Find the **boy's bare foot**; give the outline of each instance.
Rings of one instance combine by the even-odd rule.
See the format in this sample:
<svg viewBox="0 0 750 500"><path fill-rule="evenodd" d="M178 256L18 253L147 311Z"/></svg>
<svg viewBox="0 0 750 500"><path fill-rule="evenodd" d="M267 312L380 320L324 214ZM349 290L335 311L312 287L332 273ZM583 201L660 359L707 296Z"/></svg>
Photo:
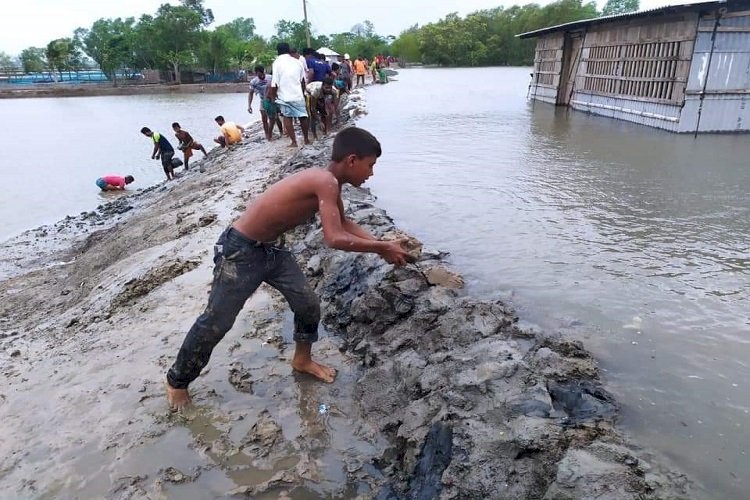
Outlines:
<svg viewBox="0 0 750 500"><path fill-rule="evenodd" d="M307 373L327 383L332 383L336 376L336 370L316 362L311 359L294 359L292 362L293 369L299 372Z"/></svg>
<svg viewBox="0 0 750 500"><path fill-rule="evenodd" d="M293 142L289 144L288 147L293 148L298 148L298 146L297 142Z"/></svg>
<svg viewBox="0 0 750 500"><path fill-rule="evenodd" d="M308 139L305 139L304 141L305 145L310 145L311 143L312 142Z"/></svg>
<svg viewBox="0 0 750 500"><path fill-rule="evenodd" d="M180 389L174 388L166 381L165 384L167 395L168 403L171 410L180 411L184 409L191 404L192 401L187 389Z"/></svg>

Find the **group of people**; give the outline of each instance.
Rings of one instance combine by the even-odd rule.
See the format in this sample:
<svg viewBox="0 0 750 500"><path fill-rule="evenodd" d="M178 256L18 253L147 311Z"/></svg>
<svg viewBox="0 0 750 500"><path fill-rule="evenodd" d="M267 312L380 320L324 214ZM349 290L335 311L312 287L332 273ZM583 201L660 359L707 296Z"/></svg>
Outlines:
<svg viewBox="0 0 750 500"><path fill-rule="evenodd" d="M174 169L184 165L185 170L189 170L189 162L195 151L201 151L205 157L208 153L202 144L196 141L188 131L183 129L178 122L173 122L172 127L178 143L177 148L182 151L184 160L174 158L175 152L174 148L168 139L161 133L152 131L149 127L143 127L139 132L153 141L152 159L160 160L167 180L175 179ZM215 121L220 128L221 134L213 140L222 147L226 147L241 142L244 127L227 121L221 115L216 117ZM121 176L117 175L107 175L96 179L96 185L103 191L109 191L124 190L126 185L135 181L132 175Z"/></svg>
<svg viewBox="0 0 750 500"><path fill-rule="evenodd" d="M299 123L305 144L310 144L309 133L316 139L319 126L326 135L330 132L338 115L341 95L348 93L354 88L365 85L366 76L370 73L373 83L387 83L387 75L384 70L394 59L378 55L369 61L360 55L353 62L347 53L342 61L329 63L323 55L310 48L303 49L302 54L284 42L277 44L278 56L273 64L270 79L264 66L258 64L254 69L255 75L250 82L248 98L248 112L253 114L253 101L257 93L260 103L259 108L266 138L272 141L274 129L278 128L280 137L289 136L291 148L298 146L294 123Z"/></svg>
<svg viewBox="0 0 750 500"><path fill-rule="evenodd" d="M189 162L194 150L200 150L207 157L206 149L193 138L189 132L181 128L179 122L173 122L172 128L178 141L178 149L183 152L184 161L177 161L173 158L175 151L170 142L160 133L151 131L148 127L142 127L141 133L152 140L154 144L151 159L160 159L167 180L175 179L174 168L184 164L185 170L189 170ZM225 120L223 116L219 115L214 119L222 133L213 141L223 148L240 142L245 129L241 126Z"/></svg>
<svg viewBox="0 0 750 500"><path fill-rule="evenodd" d="M333 126L333 120L337 116L341 93L347 93L351 87L351 81L342 65L335 63L329 64L322 55L309 48L304 49L302 55L285 43L278 43L277 48L278 56L272 66L272 74L269 79L264 66L258 65L254 68L255 76L250 82L248 98L248 112L253 114L253 103L256 93L259 99L261 119L266 138L271 141L276 126L282 138L285 133L289 138L291 147L298 147L294 121L299 122L305 145L310 143L309 134L312 130L313 138L317 138L318 125L320 125L324 134L328 134Z"/></svg>
<svg viewBox="0 0 750 500"><path fill-rule="evenodd" d="M278 56L273 64L271 78L266 74L265 66L257 65L254 69L255 76L250 81L248 99L248 112L252 114L254 95L258 95L261 120L266 138L272 141L274 129L278 127L279 137L289 136L291 148L298 146L294 123L299 123L305 144L310 144L309 133L317 140L319 127L325 136L330 132L338 115L341 95L350 92L352 88L365 85L365 77L370 73L373 83L388 81L384 70L394 59L378 55L370 61L360 55L352 62L348 53L340 63L329 63L323 55L310 48L304 48L301 54L284 42L277 44ZM182 165L188 170L193 151L201 151L207 156L206 149L175 121L172 126L185 160L174 159L175 150L167 138L162 134L143 127L140 132L153 141L152 159L160 159L167 181L175 178L174 169ZM215 118L222 134L213 140L223 148L241 141L245 129L235 123L226 121L222 115ZM134 181L134 177L109 175L97 179L96 184L104 191L124 189L126 185Z"/></svg>

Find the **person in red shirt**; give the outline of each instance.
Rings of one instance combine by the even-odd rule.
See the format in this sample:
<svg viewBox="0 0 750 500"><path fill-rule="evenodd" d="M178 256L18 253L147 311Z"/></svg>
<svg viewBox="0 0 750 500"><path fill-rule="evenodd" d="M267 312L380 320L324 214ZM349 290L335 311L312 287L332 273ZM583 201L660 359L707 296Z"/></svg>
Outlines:
<svg viewBox="0 0 750 500"><path fill-rule="evenodd" d="M124 190L126 185L134 182L134 178L131 174L124 177L114 175L109 175L96 179L96 185L103 191Z"/></svg>

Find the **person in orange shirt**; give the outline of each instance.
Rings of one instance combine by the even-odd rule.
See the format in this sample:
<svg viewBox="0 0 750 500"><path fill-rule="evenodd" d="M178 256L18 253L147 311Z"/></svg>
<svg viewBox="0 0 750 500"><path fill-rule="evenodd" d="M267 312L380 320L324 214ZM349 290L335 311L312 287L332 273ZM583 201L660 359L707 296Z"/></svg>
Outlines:
<svg viewBox="0 0 750 500"><path fill-rule="evenodd" d="M220 127L222 135L215 139L213 141L223 147L238 143L241 141L244 128L232 122L226 122L222 116L218 116L214 119Z"/></svg>
<svg viewBox="0 0 750 500"><path fill-rule="evenodd" d="M354 67L357 78L356 82L356 86L360 86L360 81L362 86L365 84L365 76L367 73L367 65L360 54L354 62Z"/></svg>

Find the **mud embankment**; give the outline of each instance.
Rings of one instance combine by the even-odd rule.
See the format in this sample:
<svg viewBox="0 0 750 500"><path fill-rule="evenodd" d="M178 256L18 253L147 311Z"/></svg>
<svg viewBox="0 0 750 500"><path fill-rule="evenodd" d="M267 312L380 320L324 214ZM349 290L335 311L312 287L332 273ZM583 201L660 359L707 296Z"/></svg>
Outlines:
<svg viewBox="0 0 750 500"><path fill-rule="evenodd" d="M108 96L181 94L208 93L238 93L247 92L248 84L243 82L236 83L190 84L173 85L167 84L121 85L116 87L106 84L73 85L65 84L39 84L21 87L4 88L0 86L0 99L7 98L67 97Z"/></svg>
<svg viewBox="0 0 750 500"><path fill-rule="evenodd" d="M78 497L133 498L211 498L229 496L260 498L439 498L686 498L690 484L682 475L667 470L625 441L615 428L617 405L599 383L596 363L579 343L553 335L519 329L512 309L497 301L479 301L467 295L441 252L412 245L419 261L397 270L376 256L327 250L317 221L299 228L287 239L321 296L325 330L315 348L316 356L340 370L335 384L326 385L292 373L289 364L292 319L280 294L263 286L249 302L193 387L195 407L181 416L167 411L162 380L188 328L205 305L212 274L212 245L220 233L266 185L301 168L326 165L332 139L322 140L294 154L282 141L267 143L256 129L243 145L214 152L200 164L207 172L193 170L176 181L127 196L93 211L20 236L2 246L6 277L0 284L0 364L5 382L0 390L0 416L5 430L0 445L0 490L21 498ZM398 228L366 190L349 188L344 191L346 214L379 236L393 235Z"/></svg>

